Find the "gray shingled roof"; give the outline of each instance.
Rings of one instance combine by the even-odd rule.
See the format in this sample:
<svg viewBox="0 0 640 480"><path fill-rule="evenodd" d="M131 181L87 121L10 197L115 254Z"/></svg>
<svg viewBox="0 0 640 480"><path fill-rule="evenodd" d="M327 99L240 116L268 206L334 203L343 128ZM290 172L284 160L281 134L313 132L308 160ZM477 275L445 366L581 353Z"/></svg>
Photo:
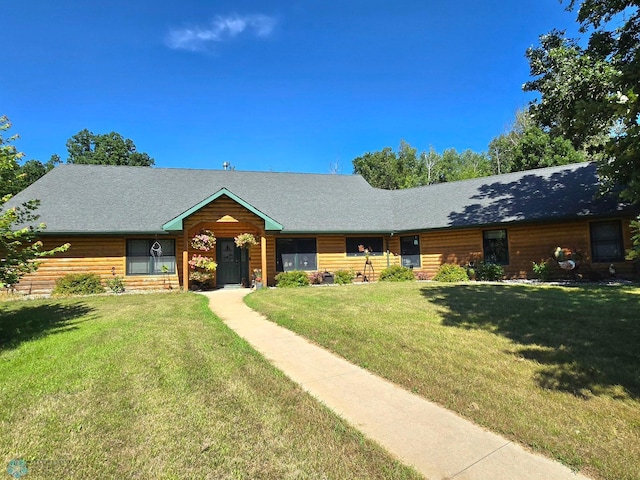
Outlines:
<svg viewBox="0 0 640 480"><path fill-rule="evenodd" d="M630 207L619 202L615 196L599 197L599 182L596 165L592 163L579 163L570 165L540 169L415 188L395 192L393 205L396 229L400 230L431 229L488 225L513 222L561 220L591 216L603 216L630 211Z"/></svg>
<svg viewBox="0 0 640 480"><path fill-rule="evenodd" d="M522 221L534 221L606 215L627 209L612 198L595 198L598 184L595 165L584 163L395 191L373 189L361 176L179 169L83 165L60 165L11 200L9 206L34 198L40 199L40 221L47 223L47 233L161 233L163 225L224 188L284 226L283 233L376 232L380 233L470 226Z"/></svg>
<svg viewBox="0 0 640 480"><path fill-rule="evenodd" d="M162 225L224 188L284 226L285 231L317 232L350 230L379 232L388 229L389 214L386 193L371 188L363 178L358 176L178 169L83 165L60 165L11 200L13 204L33 198L40 199L40 221L46 223L48 233L58 232L73 233L162 232Z"/></svg>

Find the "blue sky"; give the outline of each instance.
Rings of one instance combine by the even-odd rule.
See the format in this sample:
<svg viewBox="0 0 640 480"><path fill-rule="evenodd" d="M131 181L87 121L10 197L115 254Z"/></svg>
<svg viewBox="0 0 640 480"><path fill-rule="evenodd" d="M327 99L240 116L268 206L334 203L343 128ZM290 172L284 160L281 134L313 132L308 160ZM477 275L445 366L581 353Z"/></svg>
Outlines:
<svg viewBox="0 0 640 480"><path fill-rule="evenodd" d="M3 27L3 73L0 77L0 114L7 114L20 138L16 146L30 158L46 161L54 152L66 159L65 141L84 127L96 133L119 132L155 159L157 167L220 168L224 160L239 169L327 173L335 161L343 173L352 173L352 159L366 152L398 146L402 138L421 151L433 146L439 153L446 149L485 151L491 139L504 131L516 112L533 97L520 89L530 73L524 53L528 46L537 44L539 35L557 27L576 34L575 16L556 0L469 1L300 1L201 1L115 0L99 2L57 0L3 1L0 8L0 20Z"/></svg>

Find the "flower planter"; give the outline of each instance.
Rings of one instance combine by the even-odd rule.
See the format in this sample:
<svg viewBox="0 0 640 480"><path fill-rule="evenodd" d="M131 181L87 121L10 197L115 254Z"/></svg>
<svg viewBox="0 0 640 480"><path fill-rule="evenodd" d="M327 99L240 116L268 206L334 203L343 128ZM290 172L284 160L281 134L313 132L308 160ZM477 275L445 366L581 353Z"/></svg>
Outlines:
<svg viewBox="0 0 640 480"><path fill-rule="evenodd" d="M254 235L249 233L243 233L234 238L235 243L238 248L244 248L249 249L257 244L258 242Z"/></svg>
<svg viewBox="0 0 640 480"><path fill-rule="evenodd" d="M192 238L190 244L192 249L206 252L210 251L214 248L216 243L216 239L214 235L211 231L207 230L202 230Z"/></svg>

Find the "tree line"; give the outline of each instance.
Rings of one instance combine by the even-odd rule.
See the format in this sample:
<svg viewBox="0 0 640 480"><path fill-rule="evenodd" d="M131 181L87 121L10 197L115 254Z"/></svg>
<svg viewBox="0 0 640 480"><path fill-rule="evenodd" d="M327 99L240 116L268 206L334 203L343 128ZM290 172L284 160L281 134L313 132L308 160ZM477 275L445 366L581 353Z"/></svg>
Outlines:
<svg viewBox="0 0 640 480"><path fill-rule="evenodd" d="M537 125L528 109L517 112L515 120L507 132L495 137L489 145L487 153L468 150L460 152L453 148L444 150L441 155L432 148L419 154L417 150L402 139L396 153L389 146L377 152L369 152L353 160L353 172L362 175L373 187L392 190L481 177L492 175L585 161L590 155L584 150L576 150L568 139L552 135Z"/></svg>

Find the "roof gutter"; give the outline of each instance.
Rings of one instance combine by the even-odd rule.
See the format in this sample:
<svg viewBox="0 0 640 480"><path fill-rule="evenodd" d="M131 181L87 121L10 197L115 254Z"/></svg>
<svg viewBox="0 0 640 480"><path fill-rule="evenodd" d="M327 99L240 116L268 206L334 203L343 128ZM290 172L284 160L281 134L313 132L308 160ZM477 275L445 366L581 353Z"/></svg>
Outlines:
<svg viewBox="0 0 640 480"><path fill-rule="evenodd" d="M35 233L38 236L121 236L125 235L129 236L152 235L161 235L166 236L171 235L171 232L161 230L147 231L54 231L44 230Z"/></svg>

